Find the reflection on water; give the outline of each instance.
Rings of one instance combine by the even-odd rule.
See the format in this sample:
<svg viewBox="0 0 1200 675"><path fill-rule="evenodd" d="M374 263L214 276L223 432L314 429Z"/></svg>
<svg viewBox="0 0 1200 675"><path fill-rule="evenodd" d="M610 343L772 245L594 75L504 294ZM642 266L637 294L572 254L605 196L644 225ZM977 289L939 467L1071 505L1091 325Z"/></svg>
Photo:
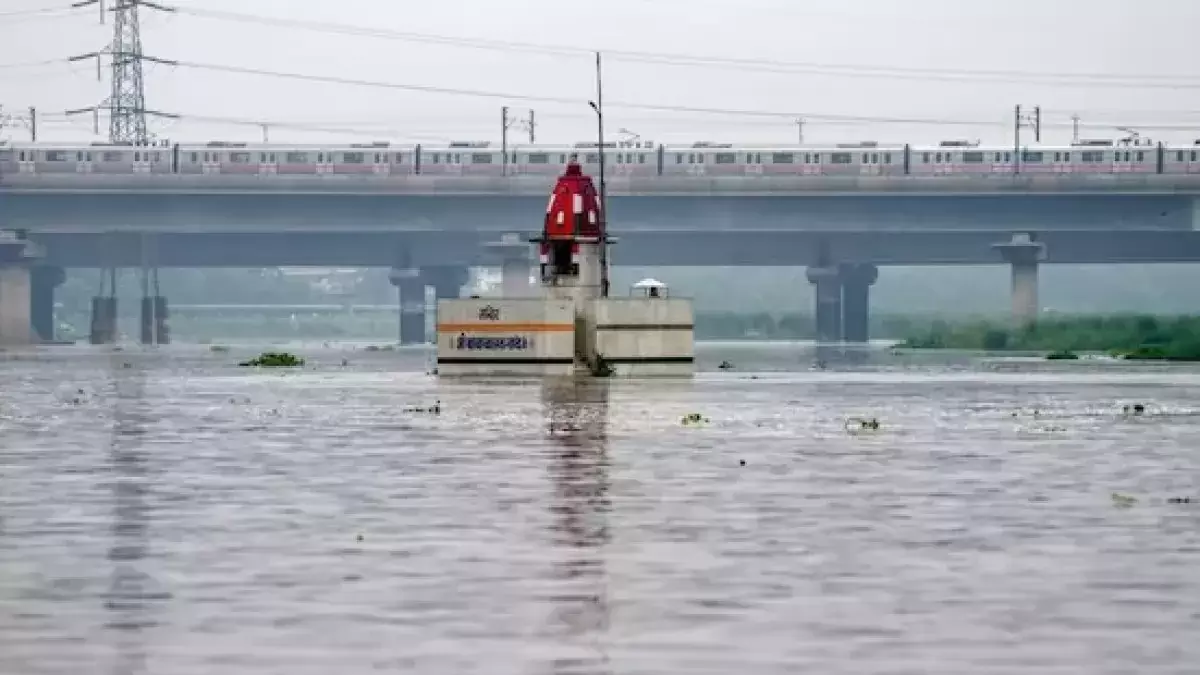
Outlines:
<svg viewBox="0 0 1200 675"><path fill-rule="evenodd" d="M553 569L556 591L548 600L552 607L552 621L548 631L571 656L555 656L553 673L588 675L609 672L603 643L609 623L605 558L605 546L609 540L609 463L607 445L607 429L609 384L607 380L585 381L550 381L543 386L543 399L548 421L548 433L554 444L551 454L549 471L554 489L550 509L552 516L550 536L557 549Z"/></svg>
<svg viewBox="0 0 1200 675"><path fill-rule="evenodd" d="M109 449L111 474L108 479L113 501L112 540L107 556L112 565L110 585L104 596L104 607L111 614L105 626L113 633L116 659L111 672L121 675L146 672L146 642L143 632L156 626L153 604L166 598L164 593L155 589L153 580L144 568L148 553L151 510L147 502L149 485L147 449L142 442L149 419L145 388L146 382L145 364L135 357L131 359L114 358L113 371L114 402L112 435Z"/></svg>

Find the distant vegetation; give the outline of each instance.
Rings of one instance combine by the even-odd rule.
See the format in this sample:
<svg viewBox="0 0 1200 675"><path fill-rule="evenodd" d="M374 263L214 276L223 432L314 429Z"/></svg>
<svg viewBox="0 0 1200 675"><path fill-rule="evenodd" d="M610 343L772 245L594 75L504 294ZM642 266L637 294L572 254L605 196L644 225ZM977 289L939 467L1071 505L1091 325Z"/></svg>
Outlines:
<svg viewBox="0 0 1200 675"><path fill-rule="evenodd" d="M1186 316L1176 317L1124 316L1066 316L1040 320L1020 328L1013 328L999 322L981 320L961 322L935 321L924 329L911 333L901 346L924 349L946 348L997 351L1043 351L1058 359L1068 359L1078 352L1098 352L1140 360L1200 361L1200 317Z"/></svg>

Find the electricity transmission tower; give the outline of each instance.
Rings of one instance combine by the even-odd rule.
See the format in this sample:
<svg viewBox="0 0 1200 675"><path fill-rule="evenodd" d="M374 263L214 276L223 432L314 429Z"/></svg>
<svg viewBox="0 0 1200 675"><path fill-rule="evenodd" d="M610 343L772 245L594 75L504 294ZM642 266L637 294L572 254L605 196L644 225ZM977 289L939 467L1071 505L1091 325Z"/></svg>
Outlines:
<svg viewBox="0 0 1200 675"><path fill-rule="evenodd" d="M100 105L67 112L72 113L92 112L95 116L103 108L109 113L109 139L111 143L134 144L148 144L151 140L147 124L147 114L160 114L146 109L143 70L143 61L163 63L169 62L144 56L140 32L139 6L170 13L174 9L144 0L108 0L115 3L111 10L113 17L113 40L105 50L73 57L72 61L96 58L99 69L99 58L106 54L111 58L111 92L109 98ZM82 0L73 6L99 5L103 22L105 0Z"/></svg>

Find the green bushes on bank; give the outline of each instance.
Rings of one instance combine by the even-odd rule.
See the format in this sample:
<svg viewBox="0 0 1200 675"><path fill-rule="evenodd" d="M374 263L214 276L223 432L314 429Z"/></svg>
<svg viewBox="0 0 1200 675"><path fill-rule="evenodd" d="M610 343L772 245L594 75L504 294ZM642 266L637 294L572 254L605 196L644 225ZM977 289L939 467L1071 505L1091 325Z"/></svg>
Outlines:
<svg viewBox="0 0 1200 675"><path fill-rule="evenodd" d="M922 349L948 348L993 351L1046 351L1058 358L1068 358L1080 352L1100 352L1135 360L1200 361L1200 317L1183 316L1179 317L1125 316L1064 316L1042 319L1021 327L1006 326L999 322L982 320L956 323L937 321L911 335L900 346Z"/></svg>

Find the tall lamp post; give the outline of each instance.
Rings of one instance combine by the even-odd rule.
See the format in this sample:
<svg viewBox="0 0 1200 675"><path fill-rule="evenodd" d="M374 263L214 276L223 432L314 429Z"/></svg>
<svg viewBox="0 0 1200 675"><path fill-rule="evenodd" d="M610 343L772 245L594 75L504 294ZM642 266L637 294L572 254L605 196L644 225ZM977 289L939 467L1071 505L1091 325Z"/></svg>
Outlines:
<svg viewBox="0 0 1200 675"><path fill-rule="evenodd" d="M597 116L598 132L598 149L600 166L599 171L600 222L601 244L600 254L601 272L601 297L608 297L610 284L609 279L607 221L607 211L605 169L606 163L604 133L601 52L596 51L596 101L588 101L589 106L594 110Z"/></svg>

